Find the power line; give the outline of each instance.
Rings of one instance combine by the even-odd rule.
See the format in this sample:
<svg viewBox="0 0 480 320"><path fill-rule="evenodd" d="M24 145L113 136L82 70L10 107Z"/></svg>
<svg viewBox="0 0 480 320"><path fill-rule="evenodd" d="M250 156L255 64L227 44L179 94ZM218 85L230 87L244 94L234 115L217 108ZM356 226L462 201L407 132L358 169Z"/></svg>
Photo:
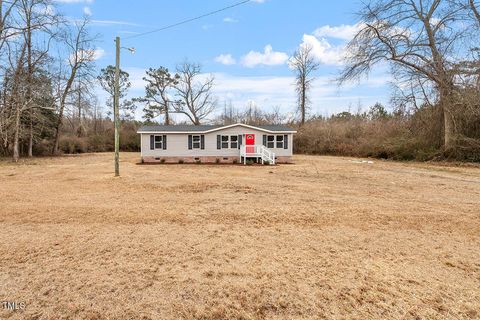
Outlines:
<svg viewBox="0 0 480 320"><path fill-rule="evenodd" d="M156 29L146 32L134 35L127 37L124 38L125 40L130 39L136 38L142 36L158 32L178 26L184 24L197 20L201 19L205 17L213 15L220 12L225 11L238 6L242 5L251 1L252 0L246 0L239 2L223 8L192 18L188 19L169 25Z"/></svg>

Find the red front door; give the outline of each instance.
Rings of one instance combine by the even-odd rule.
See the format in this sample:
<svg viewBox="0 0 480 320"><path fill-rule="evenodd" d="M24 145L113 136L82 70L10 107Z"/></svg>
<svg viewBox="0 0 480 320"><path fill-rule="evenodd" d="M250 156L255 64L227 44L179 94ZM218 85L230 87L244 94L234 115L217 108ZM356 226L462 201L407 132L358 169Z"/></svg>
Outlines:
<svg viewBox="0 0 480 320"><path fill-rule="evenodd" d="M247 154L251 154L255 152L255 146L254 148L255 142L255 135L253 134L246 134L245 136L246 152Z"/></svg>
<svg viewBox="0 0 480 320"><path fill-rule="evenodd" d="M253 134L246 134L246 145L255 145L255 135Z"/></svg>

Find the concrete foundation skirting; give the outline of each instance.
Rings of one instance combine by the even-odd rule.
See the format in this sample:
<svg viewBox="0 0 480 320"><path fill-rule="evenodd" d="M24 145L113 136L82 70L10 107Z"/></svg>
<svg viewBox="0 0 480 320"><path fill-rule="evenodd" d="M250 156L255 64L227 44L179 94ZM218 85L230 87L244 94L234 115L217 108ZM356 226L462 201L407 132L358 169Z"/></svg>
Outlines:
<svg viewBox="0 0 480 320"><path fill-rule="evenodd" d="M142 156L142 163L164 163L168 164L191 163L231 163L240 163L238 155L234 157L230 156L222 157L224 156L210 156L188 157L183 157L161 156L157 157L151 156ZM287 156L280 156L276 158L276 163L280 164L283 163L291 163L291 157Z"/></svg>

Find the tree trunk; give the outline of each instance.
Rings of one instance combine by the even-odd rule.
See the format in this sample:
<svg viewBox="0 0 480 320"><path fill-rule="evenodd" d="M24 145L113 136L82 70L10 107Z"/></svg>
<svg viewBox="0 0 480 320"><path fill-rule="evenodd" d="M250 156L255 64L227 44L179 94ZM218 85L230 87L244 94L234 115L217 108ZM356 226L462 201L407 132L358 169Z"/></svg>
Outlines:
<svg viewBox="0 0 480 320"><path fill-rule="evenodd" d="M30 111L30 116L29 133L29 138L28 153L28 157L33 157L33 121L32 116L33 118L33 113L34 112Z"/></svg>
<svg viewBox="0 0 480 320"><path fill-rule="evenodd" d="M167 106L165 109L165 125L170 125L170 118L169 114L168 105Z"/></svg>
<svg viewBox="0 0 480 320"><path fill-rule="evenodd" d="M306 87L305 82L302 83L301 102L301 125L303 125L305 124L306 112Z"/></svg>
<svg viewBox="0 0 480 320"><path fill-rule="evenodd" d="M13 151L13 160L16 162L18 162L19 158L19 140L20 120L20 106L17 105L16 109L15 120L15 130L14 134Z"/></svg>
<svg viewBox="0 0 480 320"><path fill-rule="evenodd" d="M453 94L451 91L444 88L440 88L440 106L441 106L444 119L443 128L444 126L444 151L448 152L455 148L455 131L454 117L452 112L453 98Z"/></svg>
<svg viewBox="0 0 480 320"><path fill-rule="evenodd" d="M60 104L60 107L58 119L55 130L55 135L54 144L52 152L53 155L58 154L59 149L59 145L60 133L62 127L63 117L65 106L67 96L69 93L76 75L77 68L76 65L72 68L72 71L65 88L62 93Z"/></svg>

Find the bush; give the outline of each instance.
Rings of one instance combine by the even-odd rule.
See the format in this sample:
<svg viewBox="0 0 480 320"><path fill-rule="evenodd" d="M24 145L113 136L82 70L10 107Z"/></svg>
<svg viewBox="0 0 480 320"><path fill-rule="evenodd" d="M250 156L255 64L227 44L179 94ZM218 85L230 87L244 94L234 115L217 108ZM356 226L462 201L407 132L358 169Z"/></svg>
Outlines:
<svg viewBox="0 0 480 320"><path fill-rule="evenodd" d="M233 159L233 164L238 164L238 159L234 158L236 159Z"/></svg>
<svg viewBox="0 0 480 320"><path fill-rule="evenodd" d="M267 160L262 163L265 165L270 165L270 161Z"/></svg>
<svg viewBox="0 0 480 320"><path fill-rule="evenodd" d="M65 136L60 139L59 144L60 150L64 153L71 154L84 153L88 151L88 143L85 138L81 138L74 136Z"/></svg>
<svg viewBox="0 0 480 320"><path fill-rule="evenodd" d="M218 158L216 158L215 162L216 164L220 164L221 160Z"/></svg>
<svg viewBox="0 0 480 320"><path fill-rule="evenodd" d="M184 164L184 160L183 159L179 159L178 162L180 164Z"/></svg>
<svg viewBox="0 0 480 320"><path fill-rule="evenodd" d="M165 163L165 159L162 158L160 161L161 164L164 164Z"/></svg>
<svg viewBox="0 0 480 320"><path fill-rule="evenodd" d="M254 163L254 161L252 160L247 160L246 163L248 165L253 165Z"/></svg>

